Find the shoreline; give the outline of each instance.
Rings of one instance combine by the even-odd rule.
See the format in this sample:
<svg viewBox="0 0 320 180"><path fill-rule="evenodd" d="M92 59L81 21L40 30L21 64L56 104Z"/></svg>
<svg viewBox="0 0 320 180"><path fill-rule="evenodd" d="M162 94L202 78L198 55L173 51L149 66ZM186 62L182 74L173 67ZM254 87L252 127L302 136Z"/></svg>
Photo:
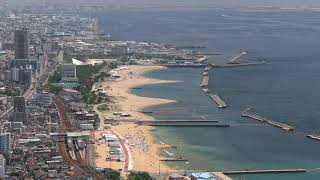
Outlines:
<svg viewBox="0 0 320 180"><path fill-rule="evenodd" d="M103 82L98 85L107 90L109 95L115 98L115 103L109 106L111 107L110 112L98 112L100 118L107 116L116 119L120 118L111 113L118 111L127 113L131 115L131 117L127 117L127 119L134 119L153 120L153 118L142 113L143 109L147 107L177 102L176 101L167 99L152 98L134 95L131 91L134 88L150 84L174 83L177 81L172 81L148 78L143 75L149 72L166 68L162 66L151 66L131 65L119 72L120 80ZM161 149L168 148L168 145L164 144L159 144L156 142L156 138L152 132L153 127L143 125L127 124L120 124L115 126L111 126L110 130L99 130L95 131L95 138L103 133L106 133L112 131L117 133L124 139L125 143L129 150L132 157L131 158L132 170L137 171L145 171L151 173L166 173L176 171L165 163L160 161L164 156L160 155ZM106 156L106 145L102 144L95 146L95 153L98 154L99 158L95 158L95 162L98 167L121 169L124 167L124 162L115 162L105 161L104 157ZM100 123L101 127L105 123ZM123 117L120 119L126 119Z"/></svg>

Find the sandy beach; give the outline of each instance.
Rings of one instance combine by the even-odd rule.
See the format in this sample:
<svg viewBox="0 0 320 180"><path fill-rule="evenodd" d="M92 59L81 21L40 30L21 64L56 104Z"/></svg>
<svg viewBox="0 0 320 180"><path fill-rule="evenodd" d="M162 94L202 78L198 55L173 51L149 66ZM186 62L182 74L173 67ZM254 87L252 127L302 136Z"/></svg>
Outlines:
<svg viewBox="0 0 320 180"><path fill-rule="evenodd" d="M125 66L129 68L122 69L119 73L120 78L114 81L107 81L99 84L99 87L107 90L109 95L115 97L115 103L110 106L111 110L110 112L99 112L99 117L102 118L105 116L112 117L119 120L120 116L114 116L111 112L124 112L131 115L130 119L135 119L152 120L152 118L140 112L146 107L176 102L172 100L143 97L130 94L130 89L148 84L173 83L176 81L170 81L146 78L142 75L148 72L165 68L161 66ZM119 134L124 140L129 150L130 150L132 170L141 171L146 171L152 173L158 173L159 171L166 173L174 170L168 167L169 166L159 161L164 158L160 156L160 149L163 148L168 147L168 145L157 144L151 132L152 127L146 126L138 126L134 124L121 124L116 126L112 126L110 130L96 131L95 134L96 139L101 137L101 133L105 133L113 131ZM107 144L101 144L95 146L96 156L95 162L97 167L107 168L111 167L115 169L124 169L124 162L113 162L105 161ZM100 126L105 127L102 122Z"/></svg>

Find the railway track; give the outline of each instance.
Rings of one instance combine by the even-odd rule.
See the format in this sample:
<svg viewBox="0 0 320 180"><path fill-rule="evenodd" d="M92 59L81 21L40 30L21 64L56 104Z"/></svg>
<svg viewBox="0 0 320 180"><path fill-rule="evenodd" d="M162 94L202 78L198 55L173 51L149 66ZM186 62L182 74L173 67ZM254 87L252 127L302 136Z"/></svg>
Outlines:
<svg viewBox="0 0 320 180"><path fill-rule="evenodd" d="M67 147L66 140L62 137L60 138L58 142L59 153L61 154L64 160L68 165L73 166L83 175L86 176L91 176L95 179L99 180L103 180L103 177L100 175L91 167L85 162L85 159L82 159L79 152L77 154L75 151L76 156L76 160L73 160L68 152ZM58 97L54 96L53 99L54 104L58 112L60 120L60 127L59 132L61 133L65 133L67 129L70 130L74 130L66 114L63 103Z"/></svg>

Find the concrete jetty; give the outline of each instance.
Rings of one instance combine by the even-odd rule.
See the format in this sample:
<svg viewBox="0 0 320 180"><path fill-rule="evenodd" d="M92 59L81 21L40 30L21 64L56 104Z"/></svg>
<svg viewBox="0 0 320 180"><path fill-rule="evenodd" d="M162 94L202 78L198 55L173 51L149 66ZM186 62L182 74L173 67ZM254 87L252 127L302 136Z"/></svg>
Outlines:
<svg viewBox="0 0 320 180"><path fill-rule="evenodd" d="M203 56L204 57L200 57L198 60L197 58L197 63L202 63L206 61L209 57L210 56Z"/></svg>
<svg viewBox="0 0 320 180"><path fill-rule="evenodd" d="M204 88L207 87L208 87L209 80L209 76L208 75L204 75L201 82L200 87Z"/></svg>
<svg viewBox="0 0 320 180"><path fill-rule="evenodd" d="M222 53L187 53L187 55L200 55L209 56L214 55L214 56L218 55L222 55Z"/></svg>
<svg viewBox="0 0 320 180"><path fill-rule="evenodd" d="M220 65L212 64L212 67L217 68L231 68L236 67L247 66L262 65L268 63L265 61L259 61L261 62L256 62L240 63L236 63L230 64L230 63L227 65Z"/></svg>
<svg viewBox="0 0 320 180"><path fill-rule="evenodd" d="M214 101L218 108L226 108L227 106L225 102L216 94L213 94L208 88L209 81L209 77L208 73L211 68L211 66L207 66L207 68L206 66L202 75L202 78L200 86L201 87L203 92L205 93Z"/></svg>
<svg viewBox="0 0 320 180"><path fill-rule="evenodd" d="M242 52L238 55L229 61L228 64L239 64L240 62L239 63L240 58L248 54L246 53L248 52L243 51L245 52Z"/></svg>
<svg viewBox="0 0 320 180"><path fill-rule="evenodd" d="M202 74L202 78L201 82L200 87L205 88L209 87L208 86L209 80L209 73L208 73L211 68L210 66L206 66L203 73Z"/></svg>
<svg viewBox="0 0 320 180"><path fill-rule="evenodd" d="M121 122L136 123L140 124L140 123L144 124L142 123L215 123L220 122L217 120L209 120L205 119L207 120L200 119L186 120L182 119L184 120L150 120L134 119L117 119L113 121Z"/></svg>
<svg viewBox="0 0 320 180"><path fill-rule="evenodd" d="M209 98L210 96L215 103L216 103L218 108L226 108L227 106L225 102L216 94L209 94Z"/></svg>
<svg viewBox="0 0 320 180"><path fill-rule="evenodd" d="M140 120L135 123L141 124L156 123L216 123L220 121L214 120Z"/></svg>
<svg viewBox="0 0 320 180"><path fill-rule="evenodd" d="M309 134L311 135L307 135L305 136L311 139L320 141L320 135L315 135Z"/></svg>
<svg viewBox="0 0 320 180"><path fill-rule="evenodd" d="M166 64L159 64L160 66L164 66L170 68L202 68L207 66L206 64L200 63L171 63L173 64L168 63Z"/></svg>
<svg viewBox="0 0 320 180"><path fill-rule="evenodd" d="M166 159L162 159L159 161L168 162L186 162L189 160L182 158L168 158Z"/></svg>
<svg viewBox="0 0 320 180"><path fill-rule="evenodd" d="M249 170L237 170L229 171L225 171L222 173L227 175L238 174L260 174L273 173L271 174L276 173L303 173L307 172L307 169L279 169L263 170L251 170L247 169Z"/></svg>
<svg viewBox="0 0 320 180"><path fill-rule="evenodd" d="M251 109L252 108L247 108L246 110L241 113L242 118L243 117L247 117L252 119L257 120L261 122L269 124L282 129L286 131L294 131L294 128L291 126L278 122L271 120L268 119L263 117L249 112Z"/></svg>
<svg viewBox="0 0 320 180"><path fill-rule="evenodd" d="M151 126L166 127L213 127L226 128L230 127L230 125L222 124L203 124L199 123L183 124L175 124L170 123L166 124L147 124L145 125Z"/></svg>

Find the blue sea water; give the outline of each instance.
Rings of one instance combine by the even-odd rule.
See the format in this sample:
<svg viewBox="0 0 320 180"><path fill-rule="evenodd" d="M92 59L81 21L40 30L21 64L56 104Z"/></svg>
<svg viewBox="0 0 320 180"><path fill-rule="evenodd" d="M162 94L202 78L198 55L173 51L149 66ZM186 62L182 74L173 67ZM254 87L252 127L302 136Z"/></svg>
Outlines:
<svg viewBox="0 0 320 180"><path fill-rule="evenodd" d="M111 33L115 39L130 40L136 40L178 45L199 45L207 47L206 52L219 52L223 55L211 57L210 61L217 64L223 64L242 51L247 51L249 60L266 59L267 65L219 69L210 70L210 90L218 93L229 104L225 110L217 109L214 103L200 90L199 83L203 69L171 68L150 73L146 76L163 79L179 80L174 84L145 85L142 90L132 90L137 94L145 96L175 99L178 103L147 108L148 110L171 109L168 113L153 115L158 119L179 119L183 118L219 120L221 124L249 124L244 126L234 126L225 129L219 128L158 128L154 133L160 141L176 144L178 149L169 151L178 156L183 156L190 160L190 164L180 163L170 165L185 169L217 170L236 169L251 169L303 168L311 169L320 167L320 158L319 154L320 142L308 139L303 135L310 133L318 133L320 126L320 113L318 109L320 102L320 53L319 49L320 45L320 12L294 12L284 11L260 12L229 10L190 11L112 11L95 15L99 17L101 27L107 32ZM241 117L239 113L249 106L253 107L256 112L271 119L288 124L296 128L297 133L288 133L274 127L260 124L253 120ZM320 179L320 171L312 171L307 173L297 174L280 174L234 176L235 179L261 180L268 179L307 179L313 180Z"/></svg>

